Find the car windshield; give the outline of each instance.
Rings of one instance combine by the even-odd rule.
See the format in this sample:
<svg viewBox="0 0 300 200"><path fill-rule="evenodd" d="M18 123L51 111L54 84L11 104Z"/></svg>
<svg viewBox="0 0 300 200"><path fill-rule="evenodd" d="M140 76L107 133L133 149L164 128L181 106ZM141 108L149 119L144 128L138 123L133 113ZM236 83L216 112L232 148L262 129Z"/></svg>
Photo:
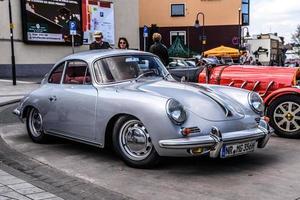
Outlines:
<svg viewBox="0 0 300 200"><path fill-rule="evenodd" d="M159 59L153 56L135 55L128 55L124 56L116 56L102 59L97 62L95 66L96 70L96 74L97 80L101 80L105 83L112 82L118 82L133 79L149 76L165 77L168 73L167 71Z"/></svg>

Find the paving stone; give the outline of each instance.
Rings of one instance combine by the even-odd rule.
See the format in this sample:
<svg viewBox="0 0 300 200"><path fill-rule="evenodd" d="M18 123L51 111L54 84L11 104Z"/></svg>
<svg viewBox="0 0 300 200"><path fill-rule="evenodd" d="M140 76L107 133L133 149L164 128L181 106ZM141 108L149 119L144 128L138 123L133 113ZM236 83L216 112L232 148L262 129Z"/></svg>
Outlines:
<svg viewBox="0 0 300 200"><path fill-rule="evenodd" d="M7 185L8 187L14 189L15 190L22 189L31 188L35 187L35 186L29 183L17 183L19 184L15 184Z"/></svg>
<svg viewBox="0 0 300 200"><path fill-rule="evenodd" d="M6 193L9 192L13 191L9 188L5 186L1 186L3 187L0 187L0 194Z"/></svg>
<svg viewBox="0 0 300 200"><path fill-rule="evenodd" d="M9 174L1 170L0 171L0 176L5 175L9 175Z"/></svg>
<svg viewBox="0 0 300 200"><path fill-rule="evenodd" d="M11 198L3 196L0 195L0 200L11 200Z"/></svg>
<svg viewBox="0 0 300 200"><path fill-rule="evenodd" d="M7 179L2 179L2 177L0 177L0 183L4 185L9 185L14 184L23 183L26 182L22 180L14 177Z"/></svg>
<svg viewBox="0 0 300 200"><path fill-rule="evenodd" d="M18 200L30 200L30 199L18 193L13 191L14 192L10 192L2 194L1 195L5 197L8 197L15 200L15 199Z"/></svg>
<svg viewBox="0 0 300 200"><path fill-rule="evenodd" d="M53 197L55 198L44 199L47 200L65 200L59 197Z"/></svg>
<svg viewBox="0 0 300 200"><path fill-rule="evenodd" d="M28 197L34 200L39 200L52 198L56 197L56 196L50 193L46 192L41 192L43 193L37 193L29 195L25 195Z"/></svg>
<svg viewBox="0 0 300 200"><path fill-rule="evenodd" d="M21 194L26 195L32 194L45 192L45 191L41 189L36 187L31 187L33 188L26 188L18 189L14 190Z"/></svg>

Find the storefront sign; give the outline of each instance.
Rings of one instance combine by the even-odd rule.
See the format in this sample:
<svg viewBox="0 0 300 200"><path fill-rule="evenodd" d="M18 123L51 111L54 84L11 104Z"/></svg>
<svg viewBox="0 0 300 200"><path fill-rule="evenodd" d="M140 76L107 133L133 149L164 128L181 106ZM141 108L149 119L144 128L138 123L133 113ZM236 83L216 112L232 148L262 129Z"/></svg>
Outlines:
<svg viewBox="0 0 300 200"><path fill-rule="evenodd" d="M104 41L106 41L113 45L115 44L115 29L114 24L115 26L114 17L114 4L110 2L105 1L93 0L83 0L82 3L82 13L84 17L83 20L83 29L84 33L83 42L84 44L88 44L92 43L94 39L93 36L95 32L102 32L102 33L104 37Z"/></svg>
<svg viewBox="0 0 300 200"><path fill-rule="evenodd" d="M71 42L70 29L69 25L71 20L77 25L75 30L73 27L73 31L75 38L75 45L79 45L82 44L82 33L80 23L81 25L81 0L21 0L23 21L23 36L24 42L29 43L51 43L70 44Z"/></svg>

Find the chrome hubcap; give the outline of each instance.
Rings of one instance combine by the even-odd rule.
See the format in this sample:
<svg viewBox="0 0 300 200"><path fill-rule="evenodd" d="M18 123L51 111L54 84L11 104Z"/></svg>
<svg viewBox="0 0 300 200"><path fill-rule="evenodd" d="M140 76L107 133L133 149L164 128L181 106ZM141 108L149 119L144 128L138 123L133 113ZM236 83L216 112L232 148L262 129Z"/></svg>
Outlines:
<svg viewBox="0 0 300 200"><path fill-rule="evenodd" d="M30 126L31 132L34 137L38 137L42 134L43 128L43 122L41 114L35 109L34 108L31 112L29 122L30 122Z"/></svg>
<svg viewBox="0 0 300 200"><path fill-rule="evenodd" d="M140 121L136 120L130 120L123 125L120 131L119 137L119 141L121 145L121 149L130 159L138 161L141 160L145 159L150 153L153 147L152 142L151 144L151 139L146 129L142 123Z"/></svg>
<svg viewBox="0 0 300 200"><path fill-rule="evenodd" d="M281 130L289 132L292 132L300 130L300 105L294 102L285 102L283 103L282 103L276 107L273 118L275 123Z"/></svg>

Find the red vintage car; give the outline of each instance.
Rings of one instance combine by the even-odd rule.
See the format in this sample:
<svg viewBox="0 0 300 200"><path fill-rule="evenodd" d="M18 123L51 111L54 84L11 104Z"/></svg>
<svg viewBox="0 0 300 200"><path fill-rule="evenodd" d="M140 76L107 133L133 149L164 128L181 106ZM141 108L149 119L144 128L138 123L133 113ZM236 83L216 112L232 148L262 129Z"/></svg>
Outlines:
<svg viewBox="0 0 300 200"><path fill-rule="evenodd" d="M242 88L258 92L264 100L266 107L266 114L270 119L270 125L275 129L275 133L280 136L290 138L300 138L300 68L280 67L258 66L232 65L208 65L198 74L198 82L203 83L216 84Z"/></svg>

